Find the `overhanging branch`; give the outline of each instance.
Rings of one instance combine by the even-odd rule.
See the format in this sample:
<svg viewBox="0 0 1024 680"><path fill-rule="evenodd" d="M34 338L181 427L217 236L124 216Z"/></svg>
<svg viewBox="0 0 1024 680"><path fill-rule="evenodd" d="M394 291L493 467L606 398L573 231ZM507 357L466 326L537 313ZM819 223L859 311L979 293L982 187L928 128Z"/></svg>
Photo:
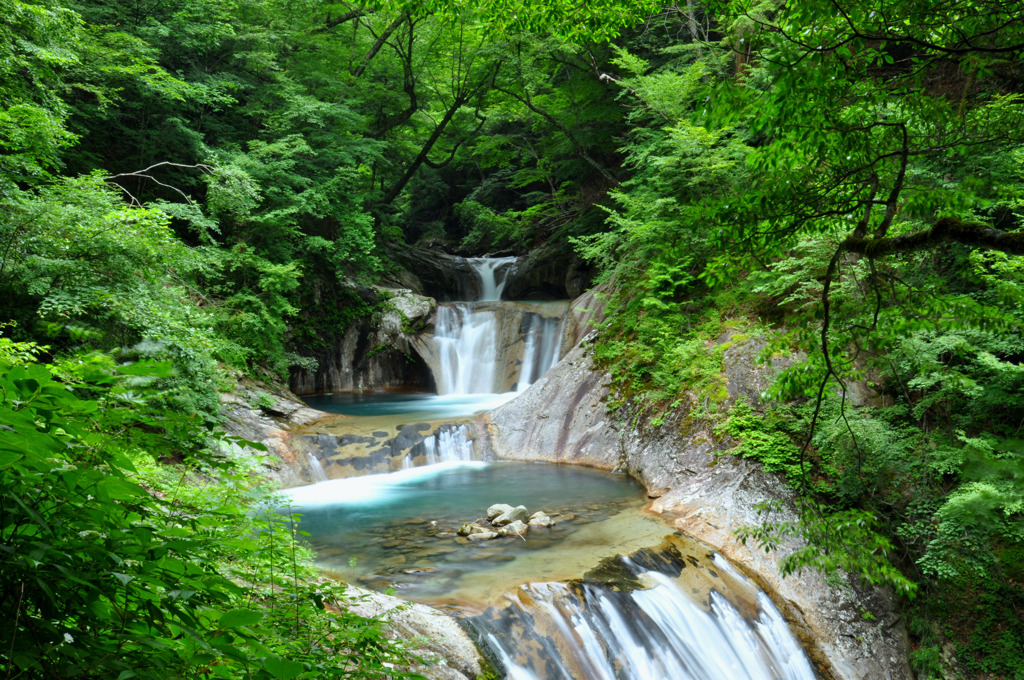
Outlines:
<svg viewBox="0 0 1024 680"><path fill-rule="evenodd" d="M1024 255L1024 232L1005 232L983 224L966 222L950 217L940 218L929 230L900 236L883 238L859 238L855 236L848 237L840 246L843 251L862 254L874 258L929 249L933 248L943 243L957 243L1000 251L1012 255Z"/></svg>

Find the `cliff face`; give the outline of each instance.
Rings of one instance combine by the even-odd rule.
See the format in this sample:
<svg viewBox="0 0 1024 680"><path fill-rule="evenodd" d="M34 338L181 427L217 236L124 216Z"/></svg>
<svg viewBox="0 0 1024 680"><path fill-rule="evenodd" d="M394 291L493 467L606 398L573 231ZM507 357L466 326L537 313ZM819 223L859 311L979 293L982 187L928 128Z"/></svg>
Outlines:
<svg viewBox="0 0 1024 680"><path fill-rule="evenodd" d="M829 585L817 571L783 578L778 561L799 545L793 540L770 554L739 542L734 531L761 522L754 505L767 500L783 500L789 508L776 521L795 521L792 492L777 476L763 472L760 464L724 454L725 443L716 441L710 423L679 408L658 427L638 417L627 407L609 413L606 403L609 392L609 377L594 366L585 347L577 347L524 394L478 419L479 436L485 438L492 454L500 458L571 463L627 472L641 481L655 498L649 509L665 516L678 529L710 545L742 569L768 592L803 640L822 676L839 680L912 679L907 665L907 635L891 594L881 589L863 589L851 578L840 588ZM753 362L761 347L751 340L731 344L724 354L730 400L742 395L755 401L766 383L770 372Z"/></svg>
<svg viewBox="0 0 1024 680"><path fill-rule="evenodd" d="M336 337L324 339L325 349L302 351L316 359L319 365L315 371L293 369L290 381L291 392L301 395L322 394L335 392L368 390L395 387L414 387L427 391L434 388L432 373L416 349L422 340L422 331L430 327L436 307L435 299L419 295L407 289L379 289L374 289L379 312L372 316L355 320Z"/></svg>

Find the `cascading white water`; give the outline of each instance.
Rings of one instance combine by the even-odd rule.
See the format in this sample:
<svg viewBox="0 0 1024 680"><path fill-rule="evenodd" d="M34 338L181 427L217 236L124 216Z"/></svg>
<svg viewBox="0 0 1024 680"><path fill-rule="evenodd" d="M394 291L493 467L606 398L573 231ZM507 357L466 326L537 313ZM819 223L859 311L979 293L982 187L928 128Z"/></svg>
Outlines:
<svg viewBox="0 0 1024 680"><path fill-rule="evenodd" d="M484 636L506 666L509 679L520 680L816 680L810 664L777 609L763 593L757 594L757 616L753 622L747 621L726 597L711 589L707 611L690 600L675 581L663 573L648 570L622 558L628 569L642 582L653 587L625 593L607 587L587 584L574 589L564 583L535 583L520 587L518 599L503 617L504 625L513 620L535 636L526 643L519 639L517 647L506 642L512 636L491 630ZM539 648L533 658L523 654L521 648L532 644ZM743 578L734 572L732 578ZM542 662L542 669L533 666Z"/></svg>
<svg viewBox="0 0 1024 680"><path fill-rule="evenodd" d="M511 390L522 391L547 371L559 358L564 317L541 313L535 304L500 302L501 293L510 275L514 258L473 258L468 260L480 280L481 298L473 302L455 302L438 305L434 339L438 357L437 380L439 394L499 394ZM521 361L518 373L509 374L509 367Z"/></svg>
<svg viewBox="0 0 1024 680"><path fill-rule="evenodd" d="M308 450L306 454L313 483L327 481L329 478L324 469L320 461L314 453Z"/></svg>
<svg viewBox="0 0 1024 680"><path fill-rule="evenodd" d="M438 388L441 394L491 394L496 392L498 344L496 313L492 310L474 309L473 305L465 303L450 303L438 306L434 340L437 345L441 372Z"/></svg>
<svg viewBox="0 0 1024 680"><path fill-rule="evenodd" d="M467 262L471 265L480 280L480 289L479 301L500 301L502 293L516 258L511 256L502 258L468 258Z"/></svg>
<svg viewBox="0 0 1024 680"><path fill-rule="evenodd" d="M424 465L437 465L443 463L468 462L478 458L475 454L474 443L469 434L469 428L464 424L459 425L442 425L435 433L424 438L422 443L423 449ZM403 469L415 467L412 462L413 452L403 460Z"/></svg>
<svg viewBox="0 0 1024 680"><path fill-rule="evenodd" d="M558 318L546 317L536 314L529 314L524 318L525 334L525 343L521 370L516 390L520 393L532 384L558 361L561 348L565 317Z"/></svg>

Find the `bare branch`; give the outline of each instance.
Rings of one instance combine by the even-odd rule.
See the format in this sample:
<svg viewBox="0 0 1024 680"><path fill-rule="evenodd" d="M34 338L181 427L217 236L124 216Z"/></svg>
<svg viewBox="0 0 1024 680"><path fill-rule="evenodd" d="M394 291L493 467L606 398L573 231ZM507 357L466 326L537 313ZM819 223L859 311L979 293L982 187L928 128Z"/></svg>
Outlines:
<svg viewBox="0 0 1024 680"><path fill-rule="evenodd" d="M124 187L113 180L124 177L134 177L147 179L162 187L172 190L181 196L187 204L193 205L191 198L175 186L162 182L147 173L151 170L161 167L175 167L189 169L197 169L207 174L212 172L212 167L206 164L184 164L167 161L162 161L137 171L120 173L102 178L107 182L116 187L128 195L134 205L141 205L137 198Z"/></svg>

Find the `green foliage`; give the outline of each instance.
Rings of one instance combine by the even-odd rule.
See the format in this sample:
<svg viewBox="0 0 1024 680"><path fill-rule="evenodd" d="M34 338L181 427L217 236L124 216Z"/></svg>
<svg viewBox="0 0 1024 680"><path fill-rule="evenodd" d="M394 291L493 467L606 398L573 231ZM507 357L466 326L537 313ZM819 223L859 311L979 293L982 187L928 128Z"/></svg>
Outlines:
<svg viewBox="0 0 1024 680"><path fill-rule="evenodd" d="M718 436L728 436L738 443L730 450L732 454L759 461L763 464L766 471L784 473L792 485L798 486L804 477L806 467L801 464L799 447L795 445L788 430L790 424L778 410L773 410L766 414L756 413L744 399L738 399L733 405L726 419L715 429Z"/></svg>
<svg viewBox="0 0 1024 680"><path fill-rule="evenodd" d="M675 408L686 402L705 412L715 410L727 397L722 359L723 346L713 343L722 330L721 321L712 317L691 326L693 319L679 312L664 313L664 303L656 296L651 295L633 299L609 318L602 339L594 348L594 357L610 370L615 393L609 404L609 408L618 408L634 397L639 397L644 409L663 416L667 408Z"/></svg>
<svg viewBox="0 0 1024 680"><path fill-rule="evenodd" d="M65 126L67 107L61 96L67 72L80 58L74 49L80 40L80 28L78 18L74 13L56 2L23 2L19 0L5 0L0 5L0 92L0 196L5 196L21 183L39 181L47 177L47 171L59 165L61 152L75 140L75 136Z"/></svg>
<svg viewBox="0 0 1024 680"><path fill-rule="evenodd" d="M806 499L801 499L797 506L799 520L772 521L773 514L782 512L784 507L781 501L767 501L757 507L758 514L766 519L763 525L742 527L737 533L742 542L753 541L767 551L778 549L792 537L800 537L799 547L782 558L780 565L783 574L799 574L804 568L811 568L830 576L836 576L843 572L856 573L865 584L890 586L905 596L914 597L919 585L906 578L890 559L895 547L891 540L885 536L879 518L873 513L856 509L836 511Z"/></svg>
<svg viewBox="0 0 1024 680"><path fill-rule="evenodd" d="M72 388L39 364L2 368L0 414L0 461L5 481L0 497L0 532L3 542L0 596L9 615L0 624L0 671L22 677L162 678L207 675L226 678L367 677L410 677L391 666L407 662L401 651L385 639L377 623L353 617L342 608L326 609L324 602L344 603L344 589L318 580L296 543L290 516L252 510L268 500L249 468L209 452L173 469L154 462L173 453L163 434L181 417L151 406L145 385L166 376L169 368L156 364L120 365L95 362L78 366L79 382Z"/></svg>
<svg viewBox="0 0 1024 680"><path fill-rule="evenodd" d="M204 264L203 252L187 248L173 236L167 216L155 209L128 206L99 176L89 176L57 182L37 192L23 192L5 203L7 210L0 224L0 236L4 241L4 256L0 272L0 283L8 316L21 320L21 328L32 328L44 323L57 330L81 325L94 329L87 342L103 349L124 351L133 356L173 360L179 372L166 380L167 398L187 413L214 411L217 399L212 394L217 376L215 355L233 343L215 335L214 321L209 312L191 301L195 292L186 276ZM60 341L61 349L70 350L81 340L67 335Z"/></svg>
<svg viewBox="0 0 1024 680"><path fill-rule="evenodd" d="M0 337L0 361L6 365L19 366L24 366L35 362L39 356L48 351L48 347L39 345L31 341L18 342L6 337ZM11 330L17 325L13 322L0 323L0 329Z"/></svg>
<svg viewBox="0 0 1024 680"><path fill-rule="evenodd" d="M522 230L522 221L518 221L505 214L498 214L494 210L474 201L465 200L456 207L456 214L463 228L467 232L460 244L463 248L481 248L485 250L498 250L509 247L525 245L526 235Z"/></svg>

